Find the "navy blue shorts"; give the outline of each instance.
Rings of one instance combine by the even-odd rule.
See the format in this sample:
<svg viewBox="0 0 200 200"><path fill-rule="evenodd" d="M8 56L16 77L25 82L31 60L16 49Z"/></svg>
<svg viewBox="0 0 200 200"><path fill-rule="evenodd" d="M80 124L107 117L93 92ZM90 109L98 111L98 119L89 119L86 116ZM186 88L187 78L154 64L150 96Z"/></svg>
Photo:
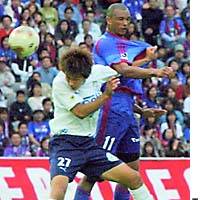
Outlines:
<svg viewBox="0 0 200 200"><path fill-rule="evenodd" d="M118 158L110 153L105 151L103 148L96 144L95 139L90 137L86 137L66 135L60 135L58 136L53 136L50 140L49 146L50 158L50 169L51 179L57 175L63 175L68 177L70 182L74 179L75 176L78 171L83 173L88 176L90 176L90 180L95 181L101 180L100 176L105 172L110 169L122 163Z"/></svg>
<svg viewBox="0 0 200 200"><path fill-rule="evenodd" d="M118 157L123 161L127 163L128 162L134 161L138 159L140 155L140 136L138 123L134 116L133 109L133 100L131 96L127 94L121 93L115 93L111 100L106 103L101 110L98 123L97 136L97 143L103 146L103 148L109 151Z"/></svg>

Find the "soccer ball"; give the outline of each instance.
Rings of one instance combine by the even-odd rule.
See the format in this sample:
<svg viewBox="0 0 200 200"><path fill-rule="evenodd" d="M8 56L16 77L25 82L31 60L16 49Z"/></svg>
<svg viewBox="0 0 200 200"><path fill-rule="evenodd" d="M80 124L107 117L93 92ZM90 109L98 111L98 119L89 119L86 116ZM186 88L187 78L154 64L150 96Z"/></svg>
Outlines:
<svg viewBox="0 0 200 200"><path fill-rule="evenodd" d="M32 28L27 26L19 26L13 30L9 36L9 40L8 41L10 48L16 52L20 59L21 58L25 58L31 55L38 49L39 43L39 36L37 32Z"/></svg>

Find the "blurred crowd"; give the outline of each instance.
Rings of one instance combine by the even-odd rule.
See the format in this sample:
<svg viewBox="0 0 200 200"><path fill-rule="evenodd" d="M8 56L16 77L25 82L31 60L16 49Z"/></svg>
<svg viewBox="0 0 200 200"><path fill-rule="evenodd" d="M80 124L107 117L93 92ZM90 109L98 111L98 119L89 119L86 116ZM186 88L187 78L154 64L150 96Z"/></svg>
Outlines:
<svg viewBox="0 0 200 200"><path fill-rule="evenodd" d="M123 3L129 8L132 17L127 34L127 39L132 40L142 40L154 45L158 45L157 55L157 59L149 63L149 67L160 68L167 66L172 67L175 73L175 77L171 79L165 78L149 78L141 80L143 85L144 95L135 97L138 104L144 108L150 107L157 108L162 108L167 110L167 114L157 119L150 117L146 119L140 117L139 120L141 131L141 157L190 157L190 4L189 0L124 0L120 1L114 0L15 0L0 0L0 16L1 20L0 29L0 156L48 156L48 143L51 135L48 121L53 118L53 112L54 108L51 97L51 88L53 80L59 71L58 64L59 59L65 51L72 47L77 47L85 49L92 52L93 45L106 30L106 23L105 18L106 10L110 4L118 2ZM9 47L8 42L8 38L13 29L21 25L30 26L37 31L40 37L40 45L37 52L25 59L20 59Z"/></svg>

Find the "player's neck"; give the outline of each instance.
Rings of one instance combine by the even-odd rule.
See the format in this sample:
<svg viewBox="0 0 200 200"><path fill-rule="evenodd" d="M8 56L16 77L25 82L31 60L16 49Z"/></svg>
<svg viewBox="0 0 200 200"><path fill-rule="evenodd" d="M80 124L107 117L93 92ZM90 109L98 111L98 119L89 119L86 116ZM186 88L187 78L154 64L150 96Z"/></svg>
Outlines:
<svg viewBox="0 0 200 200"><path fill-rule="evenodd" d="M125 40L129 40L124 36L118 35L108 30L107 32L113 36L117 38L124 39Z"/></svg>

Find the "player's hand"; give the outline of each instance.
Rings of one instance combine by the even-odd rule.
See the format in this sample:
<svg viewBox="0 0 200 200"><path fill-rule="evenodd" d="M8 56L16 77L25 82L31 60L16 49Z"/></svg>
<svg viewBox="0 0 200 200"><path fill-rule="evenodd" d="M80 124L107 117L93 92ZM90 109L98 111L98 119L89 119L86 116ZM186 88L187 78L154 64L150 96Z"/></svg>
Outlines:
<svg viewBox="0 0 200 200"><path fill-rule="evenodd" d="M175 74L172 68L170 67L164 67L166 68L159 69L155 69L155 75L158 77L165 77L172 78L176 75Z"/></svg>
<svg viewBox="0 0 200 200"><path fill-rule="evenodd" d="M146 50L146 57L144 57L150 61L156 59L157 55L156 54L157 46L153 46L155 47L148 47Z"/></svg>
<svg viewBox="0 0 200 200"><path fill-rule="evenodd" d="M167 111L163 109L149 108L145 108L144 110L143 108L142 114L145 118L152 117L158 118L163 115L167 113Z"/></svg>
<svg viewBox="0 0 200 200"><path fill-rule="evenodd" d="M108 96L111 96L113 92L118 86L120 83L120 79L115 77L113 77L109 79L106 85L106 89L104 93L105 94Z"/></svg>

